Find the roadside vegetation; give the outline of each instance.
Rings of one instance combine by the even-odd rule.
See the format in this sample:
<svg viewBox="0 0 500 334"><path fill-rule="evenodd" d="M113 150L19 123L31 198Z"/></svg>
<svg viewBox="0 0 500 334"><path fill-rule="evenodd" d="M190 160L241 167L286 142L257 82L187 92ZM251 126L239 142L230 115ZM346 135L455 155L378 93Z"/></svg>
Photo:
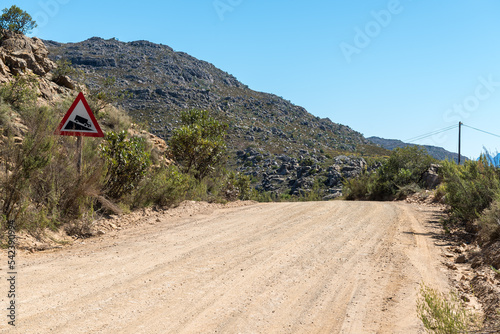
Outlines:
<svg viewBox="0 0 500 334"><path fill-rule="evenodd" d="M444 193L445 201L450 207L450 218L446 223L448 227L458 227L475 236L478 242L482 245L500 240L500 169L491 163L483 156L477 161L468 161L463 165L459 166L450 162L443 163L443 173L444 182L442 190Z"/></svg>
<svg viewBox="0 0 500 334"><path fill-rule="evenodd" d="M400 149L395 149L387 159L381 162L380 168L362 174L358 177L344 182L344 197L349 200L393 200L402 199L411 194L420 192L425 189L424 175L432 164L438 164L441 183L433 192L434 201L446 204L448 208L448 218L442 221L445 232L453 235L468 244L475 243L483 249L497 249L500 242L500 168L483 156L477 161L466 161L462 166L450 161L435 161L422 150L416 147L408 147ZM434 333L450 333L497 332L480 329L480 320L468 311L464 303L454 294L445 295L422 284L417 310L422 321L428 331ZM487 269L497 273L499 261L498 257L484 257L482 251L469 256L481 256ZM498 328L499 314L496 310L485 315L484 324L489 328Z"/></svg>
<svg viewBox="0 0 500 334"><path fill-rule="evenodd" d="M435 199L441 201L449 206L449 219L444 223L446 227L457 227L473 235L482 245L500 240L500 169L483 156L477 161L466 161L462 166L450 161L436 161L427 154L424 149L415 146L395 149L388 158L381 162L381 167L369 172L365 171L359 177L348 180L344 183L344 197L348 200L388 200L401 199L411 194L425 189L424 176L432 164L439 163L439 173L443 182L435 192Z"/></svg>
<svg viewBox="0 0 500 334"><path fill-rule="evenodd" d="M344 183L344 197L348 200L385 200L402 199L411 194L419 191L424 188L424 175L435 160L426 153L425 149L415 146L410 146L403 148L396 148L386 160L376 162L381 163L381 168L375 169L371 172L364 171L359 177L348 180Z"/></svg>
<svg viewBox="0 0 500 334"><path fill-rule="evenodd" d="M418 315L424 325L425 329L430 333L445 334L478 333L482 323L482 319L465 307L464 303L453 291L446 295L421 283L419 297L417 304L417 309Z"/></svg>
<svg viewBox="0 0 500 334"><path fill-rule="evenodd" d="M182 124L171 141L172 150L159 154L150 141L136 129L124 112L109 105L97 112L96 117L103 127L106 134L103 139L88 138L84 140L82 174L78 173L76 166L76 138L54 135L54 129L72 102L72 97L51 106L37 105L37 81L29 76L18 76L13 81L0 86L0 126L1 130L0 187L0 228L5 229L8 220L15 220L17 228L26 230L35 235L42 235L45 228L54 229L67 225L69 232L85 236L89 235L91 222L99 215L126 212L130 210L151 206L168 207L187 199L220 202L239 199L247 199L251 196L249 178L226 170L224 166L225 134L225 125L210 117L208 111L191 110L182 113ZM90 95L89 99L95 106L100 96ZM183 152L193 152L189 157L194 160L187 160Z"/></svg>

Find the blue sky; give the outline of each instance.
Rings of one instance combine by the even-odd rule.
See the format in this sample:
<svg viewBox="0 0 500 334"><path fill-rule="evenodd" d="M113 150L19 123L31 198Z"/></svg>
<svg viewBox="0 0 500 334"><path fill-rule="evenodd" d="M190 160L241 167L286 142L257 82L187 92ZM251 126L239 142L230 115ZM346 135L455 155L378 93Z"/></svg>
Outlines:
<svg viewBox="0 0 500 334"><path fill-rule="evenodd" d="M176 0L129 2L119 1L31 0L4 2L5 7L15 4L30 13L40 25L32 35L61 42L78 42L94 36L130 41L142 39L164 44L207 61L232 74L252 89L276 94L304 107L313 114L349 126L365 135L405 140L464 122L470 126L500 134L500 19L500 0L443 0L438 2L427 0L348 1L332 0L303 1L293 0L272 1L256 0ZM469 157L478 157L484 145L490 151L500 150L500 139L465 127L463 131L462 153ZM456 153L458 130L453 130L430 137L417 143L441 146Z"/></svg>

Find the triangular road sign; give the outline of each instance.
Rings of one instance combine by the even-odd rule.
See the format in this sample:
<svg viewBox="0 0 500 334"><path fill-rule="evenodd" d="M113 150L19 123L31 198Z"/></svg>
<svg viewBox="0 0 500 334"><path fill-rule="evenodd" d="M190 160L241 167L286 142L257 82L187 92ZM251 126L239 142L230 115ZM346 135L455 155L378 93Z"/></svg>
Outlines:
<svg viewBox="0 0 500 334"><path fill-rule="evenodd" d="M82 92L80 92L61 122L55 132L55 134L61 135L76 136L105 137L87 102Z"/></svg>

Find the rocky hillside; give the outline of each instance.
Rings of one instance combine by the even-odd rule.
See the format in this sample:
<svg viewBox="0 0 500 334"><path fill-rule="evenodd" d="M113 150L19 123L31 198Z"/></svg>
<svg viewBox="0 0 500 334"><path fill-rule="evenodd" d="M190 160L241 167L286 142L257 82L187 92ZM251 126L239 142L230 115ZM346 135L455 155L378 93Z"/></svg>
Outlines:
<svg viewBox="0 0 500 334"><path fill-rule="evenodd" d="M449 160L458 161L458 154L456 153L450 152L441 147L426 145L422 145L427 151L429 155L433 157L438 160ZM420 146L415 144L405 143L400 140L390 139L386 139L378 137L369 137L368 140L373 143L388 150L392 150L396 148L402 148L408 146ZM465 161L469 159L461 155L461 161Z"/></svg>
<svg viewBox="0 0 500 334"><path fill-rule="evenodd" d="M66 60L85 73L86 84L95 89L100 89L105 78L115 77L115 90L130 93L118 103L137 121L148 123L152 133L166 139L177 125L180 111L193 108L210 110L214 116L228 124L229 166L253 178L253 182L259 190L273 192L277 195L284 194L307 194L315 185L325 189L324 194L326 198L340 196L343 178L358 174L365 165L363 158L349 158L345 155L366 155L387 154L386 150L371 144L359 133L346 126L313 116L303 108L275 95L253 91L229 74L204 61L199 60L183 52L177 52L168 46L144 41L124 43L114 39L106 40L95 37L82 42L65 44L52 41L44 41L51 54L52 60Z"/></svg>
<svg viewBox="0 0 500 334"><path fill-rule="evenodd" d="M69 93L69 89L52 81L52 75L51 71L56 68L55 63L48 58L48 51L43 42L37 38L30 38L21 34L11 32L3 29L0 33L0 84L11 82L15 76L22 75L31 75L36 79L39 99L45 101L51 101Z"/></svg>
<svg viewBox="0 0 500 334"><path fill-rule="evenodd" d="M33 84L31 88L35 89L37 98L40 105L52 104L63 99L75 97L78 91L72 89L75 85L65 77L54 78L54 71L58 66L48 56L49 52L42 40L35 37L31 38L19 33L14 33L7 30L0 30L0 87L3 85L20 85L17 89L21 92L23 83L16 83L16 78L31 78ZM165 142L159 138L145 131L141 131L129 128L129 132L133 135L145 137L158 152L163 152L167 149ZM10 116L12 123L11 125L18 142L23 140L23 136L29 129L21 122L18 114L14 111ZM0 119L0 145L4 138L2 132L4 126ZM106 129L106 123L101 121L101 125Z"/></svg>
<svg viewBox="0 0 500 334"><path fill-rule="evenodd" d="M345 126L313 116L304 109L274 95L253 91L229 74L204 61L199 60L183 52L177 52L168 46L144 41L124 43L114 39L106 40L95 37L82 42L64 44L51 41L44 41L51 53L50 57L54 60L62 58L68 60L76 67L85 71L88 84L97 88L104 77L116 77L116 89L129 92L131 96L120 103L136 120L148 122L151 128L151 132L162 137L168 137L178 119L179 111L191 108L208 109L229 124L229 142L234 151L247 148L250 146L278 154L287 153L295 155L301 149L314 153L322 151L334 151L357 152L366 150L365 145L370 144L361 134Z"/></svg>

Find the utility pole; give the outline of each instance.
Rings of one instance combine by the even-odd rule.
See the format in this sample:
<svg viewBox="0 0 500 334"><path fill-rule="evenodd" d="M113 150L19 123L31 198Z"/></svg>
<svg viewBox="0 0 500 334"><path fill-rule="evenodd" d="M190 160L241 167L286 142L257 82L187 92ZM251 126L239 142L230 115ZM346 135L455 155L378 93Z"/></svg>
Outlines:
<svg viewBox="0 0 500 334"><path fill-rule="evenodd" d="M463 123L460 120L459 125L459 129L458 146L458 165L462 164L461 163L461 127Z"/></svg>

